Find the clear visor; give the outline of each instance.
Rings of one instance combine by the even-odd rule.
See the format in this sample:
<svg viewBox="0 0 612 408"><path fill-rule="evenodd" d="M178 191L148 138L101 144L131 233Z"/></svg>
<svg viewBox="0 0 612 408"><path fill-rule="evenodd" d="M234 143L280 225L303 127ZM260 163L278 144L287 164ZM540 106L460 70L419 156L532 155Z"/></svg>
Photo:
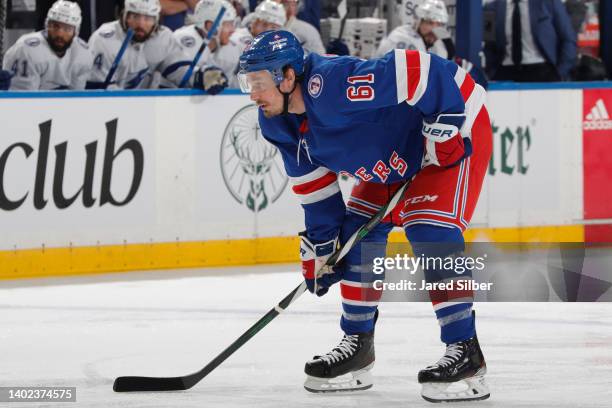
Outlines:
<svg viewBox="0 0 612 408"><path fill-rule="evenodd" d="M262 92L277 86L276 85L272 76L271 72L266 70L262 70L260 71L249 72L241 71L238 74L238 78L241 90L244 93Z"/></svg>
<svg viewBox="0 0 612 408"><path fill-rule="evenodd" d="M49 20L47 24L47 29L51 28L53 30L58 31L62 31L68 33L72 33L76 30L75 26L67 23L56 20Z"/></svg>

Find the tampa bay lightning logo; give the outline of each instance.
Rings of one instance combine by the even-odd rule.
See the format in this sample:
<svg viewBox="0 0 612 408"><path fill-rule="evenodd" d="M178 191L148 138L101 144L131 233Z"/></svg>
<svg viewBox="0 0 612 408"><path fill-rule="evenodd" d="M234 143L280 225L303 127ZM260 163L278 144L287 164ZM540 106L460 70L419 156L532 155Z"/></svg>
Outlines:
<svg viewBox="0 0 612 408"><path fill-rule="evenodd" d="M321 94L323 87L323 79L320 74L315 74L309 79L308 84L308 91L310 95L314 98L316 98Z"/></svg>
<svg viewBox="0 0 612 408"><path fill-rule="evenodd" d="M35 47L39 45L40 44L40 40L37 38L30 38L25 41L26 44L31 47Z"/></svg>
<svg viewBox="0 0 612 408"><path fill-rule="evenodd" d="M100 32L100 36L102 36L104 38L111 38L115 33L116 32L112 29L110 30L108 30Z"/></svg>
<svg viewBox="0 0 612 408"><path fill-rule="evenodd" d="M182 38L181 39L180 41L182 45L189 48L194 46L195 44L195 38L190 36L186 36Z"/></svg>

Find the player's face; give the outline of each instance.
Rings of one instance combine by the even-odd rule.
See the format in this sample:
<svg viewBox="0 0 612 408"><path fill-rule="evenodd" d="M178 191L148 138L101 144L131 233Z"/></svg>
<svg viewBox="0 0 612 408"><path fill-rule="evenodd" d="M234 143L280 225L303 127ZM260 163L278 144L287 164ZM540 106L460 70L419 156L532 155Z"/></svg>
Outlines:
<svg viewBox="0 0 612 408"><path fill-rule="evenodd" d="M71 44L74 38L75 34L75 27L67 24L55 21L49 21L47 26L47 30L48 40L51 47L55 52L60 53L64 53Z"/></svg>
<svg viewBox="0 0 612 408"><path fill-rule="evenodd" d="M431 47L435 42L437 38L434 32L434 28L442 26L442 23L426 20L422 20L419 26L418 31L421 36L427 47Z"/></svg>
<svg viewBox="0 0 612 408"><path fill-rule="evenodd" d="M271 23L260 19L256 19L251 25L251 32L254 37L265 31L276 30L277 30L281 28L282 27L277 24Z"/></svg>
<svg viewBox="0 0 612 408"><path fill-rule="evenodd" d="M241 1L236 0L232 0L231 3L234 7L238 16L242 15L242 14L244 10L244 6L242 5Z"/></svg>
<svg viewBox="0 0 612 408"><path fill-rule="evenodd" d="M298 14L299 2L298 0L282 0L281 4L282 3L286 11L286 15L288 19L291 17L295 16Z"/></svg>
<svg viewBox="0 0 612 408"><path fill-rule="evenodd" d="M229 43L229 39L235 30L235 24L231 21L226 21L222 23L218 32L218 37L221 45L226 45ZM205 30L207 31L212 28L213 22L207 21L205 24Z"/></svg>
<svg viewBox="0 0 612 408"><path fill-rule="evenodd" d="M234 23L230 21L227 21L222 23L219 35L221 45L228 45L230 36L234 33L235 29L235 27Z"/></svg>
<svg viewBox="0 0 612 408"><path fill-rule="evenodd" d="M245 88L241 83L244 92L245 91L250 92L250 99L256 103L262 110L265 116L269 118L281 114L283 110L283 95L279 92L269 71L248 72L243 80L242 78L241 81L245 80L247 85ZM281 90L283 86L283 83L281 83Z"/></svg>
<svg viewBox="0 0 612 408"><path fill-rule="evenodd" d="M155 26L156 19L152 16L148 16L129 12L126 17L126 25L134 31L134 41L141 42L145 41L152 32Z"/></svg>

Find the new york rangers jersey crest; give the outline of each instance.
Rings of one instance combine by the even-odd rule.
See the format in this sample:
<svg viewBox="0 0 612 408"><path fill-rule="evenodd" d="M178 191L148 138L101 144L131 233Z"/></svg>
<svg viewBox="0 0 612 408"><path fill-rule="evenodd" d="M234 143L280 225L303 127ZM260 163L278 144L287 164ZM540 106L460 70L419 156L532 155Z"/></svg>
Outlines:
<svg viewBox="0 0 612 408"><path fill-rule="evenodd" d="M315 74L309 79L308 84L308 91L310 95L314 98L317 98L320 94L322 90L323 84L323 79L320 74Z"/></svg>

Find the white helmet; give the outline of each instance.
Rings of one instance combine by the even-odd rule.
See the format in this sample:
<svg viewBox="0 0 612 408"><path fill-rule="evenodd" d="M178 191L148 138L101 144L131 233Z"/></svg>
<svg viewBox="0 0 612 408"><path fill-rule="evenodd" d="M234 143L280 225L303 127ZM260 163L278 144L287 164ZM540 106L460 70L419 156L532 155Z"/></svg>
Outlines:
<svg viewBox="0 0 612 408"><path fill-rule="evenodd" d="M418 5L415 11L418 20L426 20L431 21L445 25L448 24L449 16L445 4L442 0L425 0L419 5Z"/></svg>
<svg viewBox="0 0 612 408"><path fill-rule="evenodd" d="M232 4L225 0L200 0L195 7L193 18L194 23L199 27L203 26L206 21L212 21L214 22L222 6L225 7L225 11L220 23L228 21L235 22L237 17L236 11Z"/></svg>
<svg viewBox="0 0 612 408"><path fill-rule="evenodd" d="M256 18L265 21L269 23L276 24L282 27L286 21L286 13L283 5L272 0L265 0L257 6L255 10Z"/></svg>
<svg viewBox="0 0 612 408"><path fill-rule="evenodd" d="M82 21L81 10L78 4L71 1L61 0L57 0L51 7L48 12L45 23L46 27L50 21L55 21L76 27L74 32L78 35Z"/></svg>
<svg viewBox="0 0 612 408"><path fill-rule="evenodd" d="M124 16L129 12L157 18L156 19L156 23L159 19L159 17L161 10L160 0L125 0Z"/></svg>

